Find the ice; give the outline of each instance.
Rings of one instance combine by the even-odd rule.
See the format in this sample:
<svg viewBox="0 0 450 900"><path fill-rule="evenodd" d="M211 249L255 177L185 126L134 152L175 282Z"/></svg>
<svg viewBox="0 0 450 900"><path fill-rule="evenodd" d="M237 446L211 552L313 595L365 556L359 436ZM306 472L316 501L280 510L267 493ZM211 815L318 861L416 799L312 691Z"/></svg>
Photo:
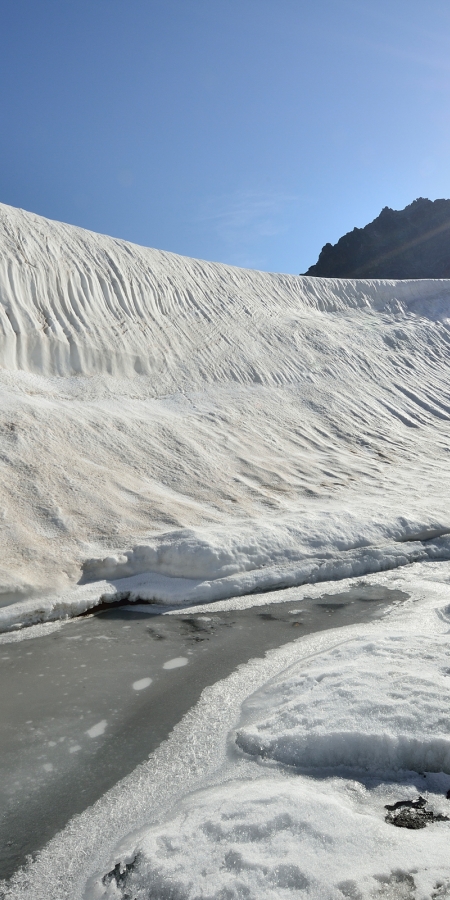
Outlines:
<svg viewBox="0 0 450 900"><path fill-rule="evenodd" d="M182 667L188 664L189 660L185 657L178 657L169 660L163 664L163 669L168 670L177 668Z"/></svg>
<svg viewBox="0 0 450 900"><path fill-rule="evenodd" d="M106 729L107 725L107 720L102 720L96 724L86 731L86 734L92 739L103 735Z"/></svg>
<svg viewBox="0 0 450 900"><path fill-rule="evenodd" d="M132 684L132 688L136 691L140 691L149 687L152 682L152 679L148 677L144 677L144 678L137 680Z"/></svg>

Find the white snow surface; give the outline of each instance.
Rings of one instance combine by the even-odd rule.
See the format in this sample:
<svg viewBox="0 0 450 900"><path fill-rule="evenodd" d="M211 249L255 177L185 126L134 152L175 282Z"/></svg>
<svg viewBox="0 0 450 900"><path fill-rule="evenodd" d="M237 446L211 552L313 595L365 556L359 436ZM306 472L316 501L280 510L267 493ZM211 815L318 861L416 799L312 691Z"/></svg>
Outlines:
<svg viewBox="0 0 450 900"><path fill-rule="evenodd" d="M449 692L450 562L427 562L363 579L410 593L410 600L390 611L382 622L333 630L302 638L243 666L228 678L205 690L197 707L187 715L164 744L143 765L68 826L4 889L6 900L124 900L125 896L140 900L291 900L330 900L384 898L415 900L437 900L450 897L449 821L437 821L418 831L397 828L385 821L385 805L422 795L434 813L450 817L450 802L445 798L450 785ZM124 880L107 877L117 864ZM305 589L295 588L300 600Z"/></svg>
<svg viewBox="0 0 450 900"><path fill-rule="evenodd" d="M304 584L313 584L356 577L405 566L426 560L450 560L450 536L444 536L433 540L394 542L325 554L325 558L319 557L306 557L297 563L261 566L262 568L214 579L195 579L165 576L153 571L110 581L101 580L57 593L9 604L0 610L0 633L15 629L81 614L95 608L99 603L125 601L139 605L139 601L152 605L151 609L160 612L167 608L172 609L229 600L228 608L240 608L246 605L255 605L259 594L273 602L283 602L287 588ZM187 556L186 565L189 571L190 560Z"/></svg>
<svg viewBox="0 0 450 900"><path fill-rule="evenodd" d="M106 595L169 604L209 602L256 591L377 571L425 558L446 558L445 532L449 533L449 417L450 281L360 281L308 278L251 271L147 249L0 205L0 524L3 555L0 583L0 628L4 629L82 612ZM79 580L98 582L74 587Z"/></svg>
<svg viewBox="0 0 450 900"><path fill-rule="evenodd" d="M388 633L374 641L371 634L348 640L316 659L296 665L256 693L244 706L244 721L237 731L236 744L248 754L297 767L316 767L335 768L341 766L378 771L405 769L418 771L450 772L450 668L448 632L434 636L410 633L401 627L390 627Z"/></svg>

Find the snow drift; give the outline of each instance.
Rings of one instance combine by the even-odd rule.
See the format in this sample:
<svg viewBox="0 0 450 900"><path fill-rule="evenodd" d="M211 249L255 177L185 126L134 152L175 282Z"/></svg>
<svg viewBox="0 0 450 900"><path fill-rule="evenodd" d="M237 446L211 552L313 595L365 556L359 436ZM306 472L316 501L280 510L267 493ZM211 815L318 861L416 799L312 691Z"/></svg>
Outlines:
<svg viewBox="0 0 450 900"><path fill-rule="evenodd" d="M450 315L450 287L448 281L377 282L321 279L269 274L201 261L140 247L0 205L0 326L2 367L50 375L68 376L104 373L129 377L137 373L152 375L157 381L157 393L195 387L211 381L283 384L305 376L310 368L311 352L303 352L298 329L303 312L311 311L310 325L321 320L314 312L339 313L362 310L393 315L410 311L446 321Z"/></svg>
<svg viewBox="0 0 450 900"><path fill-rule="evenodd" d="M450 281L343 281L254 272L150 250L0 205L0 467L0 522L3 552L0 606L32 609L34 598L65 591L81 578L114 582L147 574L147 597L186 596L199 599L305 580L305 559L320 567L329 564L330 578L351 570L339 554L359 553L354 572L365 572L363 558L383 568L382 555L393 542L427 541L448 530L448 478ZM73 598L60 609L80 606Z"/></svg>

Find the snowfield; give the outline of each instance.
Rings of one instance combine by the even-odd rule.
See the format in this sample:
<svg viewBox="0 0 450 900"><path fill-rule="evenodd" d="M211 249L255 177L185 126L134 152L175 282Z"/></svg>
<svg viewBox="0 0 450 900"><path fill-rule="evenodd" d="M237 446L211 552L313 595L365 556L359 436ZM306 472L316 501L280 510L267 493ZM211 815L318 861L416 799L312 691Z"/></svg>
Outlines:
<svg viewBox="0 0 450 900"><path fill-rule="evenodd" d="M130 590L116 581L139 575L138 595L164 603L200 602L268 588L380 570L428 553L444 559L445 543L424 550L420 543L450 532L448 501L450 390L448 381L450 281L343 281L270 274L188 259L98 235L0 205L0 384L2 407L0 426L0 513L3 559L0 587L1 627L70 614L100 600L102 594ZM99 580L98 593L73 591L79 580Z"/></svg>
<svg viewBox="0 0 450 900"><path fill-rule="evenodd" d="M384 585L407 592L411 599L389 611L381 622L312 634L253 661L204 691L200 701L148 761L76 819L0 891L9 900L337 900L450 898L450 799L450 488L450 281L340 281L248 271L149 250L0 205L0 517L2 532L0 642L11 642L53 626L39 625L87 611L102 601L132 600L170 607L217 603L256 604L258 592L273 592L273 600L299 599L330 581ZM420 797L437 819L418 829L400 828L385 820L387 805Z"/></svg>

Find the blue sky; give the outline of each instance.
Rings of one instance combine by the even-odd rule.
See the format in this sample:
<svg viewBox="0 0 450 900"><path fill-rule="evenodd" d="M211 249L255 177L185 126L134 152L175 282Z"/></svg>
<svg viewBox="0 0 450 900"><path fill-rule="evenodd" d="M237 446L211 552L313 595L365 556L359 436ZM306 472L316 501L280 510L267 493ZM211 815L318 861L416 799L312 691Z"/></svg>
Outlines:
<svg viewBox="0 0 450 900"><path fill-rule="evenodd" d="M2 0L0 11L0 201L87 228L178 253L274 271L301 272L314 263L323 244L374 218L385 204L399 209L419 196L450 198L450 7L446 0L243 0Z"/></svg>

